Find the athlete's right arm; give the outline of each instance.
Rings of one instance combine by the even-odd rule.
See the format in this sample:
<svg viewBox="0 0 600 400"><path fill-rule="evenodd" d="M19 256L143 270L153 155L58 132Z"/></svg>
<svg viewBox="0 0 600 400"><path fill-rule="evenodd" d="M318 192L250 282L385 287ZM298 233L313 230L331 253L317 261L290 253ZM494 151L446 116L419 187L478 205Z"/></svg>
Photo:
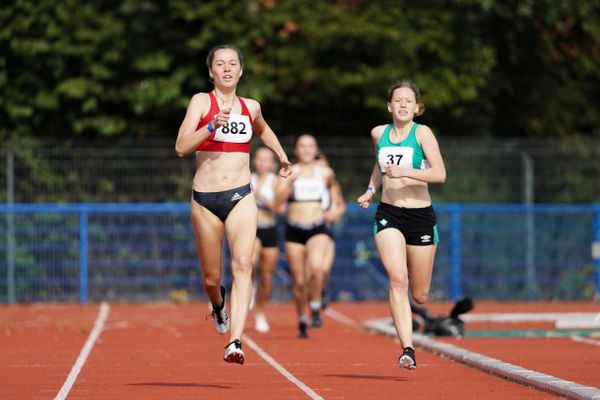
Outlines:
<svg viewBox="0 0 600 400"><path fill-rule="evenodd" d="M295 171L290 167L289 169L291 173L289 176L285 176L278 175L275 184L274 188L275 198L275 207L278 213L284 212L286 204L287 203L292 192L292 185L299 175L299 172Z"/></svg>
<svg viewBox="0 0 600 400"><path fill-rule="evenodd" d="M358 197L357 201L361 208L368 208L373 198L376 191L381 184L382 180L381 170L376 159L367 188L364 194ZM376 127L372 129L371 134L375 149L375 154L377 154L377 144L385 127L386 126L382 125Z"/></svg>
<svg viewBox="0 0 600 400"><path fill-rule="evenodd" d="M198 93L193 96L188 106L186 114L183 121L180 126L175 146L175 150L178 156L182 157L193 152L211 133L206 125L198 129L196 129L200 121L210 108L210 97L204 93Z"/></svg>

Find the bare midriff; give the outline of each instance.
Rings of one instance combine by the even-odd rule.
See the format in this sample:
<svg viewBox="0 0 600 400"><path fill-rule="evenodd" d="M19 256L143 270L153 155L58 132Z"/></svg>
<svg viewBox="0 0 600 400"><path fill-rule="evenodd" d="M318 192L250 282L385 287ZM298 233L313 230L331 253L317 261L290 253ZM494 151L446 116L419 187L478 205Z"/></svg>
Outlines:
<svg viewBox="0 0 600 400"><path fill-rule="evenodd" d="M410 208L421 208L431 206L431 198L428 189L427 183L410 178L389 178L384 175L382 185L383 189L381 201L385 203L399 207Z"/></svg>
<svg viewBox="0 0 600 400"><path fill-rule="evenodd" d="M240 152L221 152L199 151L196 154L196 161L197 167L193 182L193 189L199 192L217 192L231 189L242 186L249 183L251 175L249 167L249 154Z"/></svg>

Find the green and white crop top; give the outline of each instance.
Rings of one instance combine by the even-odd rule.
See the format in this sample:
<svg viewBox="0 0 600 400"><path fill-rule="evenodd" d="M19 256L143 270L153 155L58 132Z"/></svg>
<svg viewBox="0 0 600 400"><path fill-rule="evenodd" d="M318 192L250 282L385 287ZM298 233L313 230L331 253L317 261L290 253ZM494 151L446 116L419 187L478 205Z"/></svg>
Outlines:
<svg viewBox="0 0 600 400"><path fill-rule="evenodd" d="M426 159L423 150L416 137L416 130L419 125L413 121L413 125L407 137L399 143L392 143L390 140L390 133L392 128L392 124L388 125L383 132L377 144L377 160L382 173L385 174L385 169L386 165L396 165L403 168L422 169L430 168L430 164Z"/></svg>

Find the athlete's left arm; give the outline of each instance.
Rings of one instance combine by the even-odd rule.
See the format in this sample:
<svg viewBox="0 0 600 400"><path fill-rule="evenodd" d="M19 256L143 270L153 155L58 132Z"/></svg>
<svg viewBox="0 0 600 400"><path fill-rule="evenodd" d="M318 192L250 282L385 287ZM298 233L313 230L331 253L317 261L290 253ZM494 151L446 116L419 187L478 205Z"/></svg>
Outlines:
<svg viewBox="0 0 600 400"><path fill-rule="evenodd" d="M331 223L336 222L342 217L346 210L346 208L342 193L341 188L335 176L335 173L330 167L328 171L327 185L329 190L331 203L329 209L325 213L325 217L327 221Z"/></svg>
<svg viewBox="0 0 600 400"><path fill-rule="evenodd" d="M291 165L285 152L273 130L269 127L262 115L260 105L256 100L247 99L247 103L249 110L253 116L253 122L252 127L255 134L260 137L264 144L274 152L279 159L281 167L279 173L281 176L286 177L291 174Z"/></svg>
<svg viewBox="0 0 600 400"><path fill-rule="evenodd" d="M429 183L444 183L446 179L446 172L443 159L435 136L429 127L420 124L416 133L417 139L423 150L424 154L430 165L430 168L424 169L401 168L396 166L386 166L386 175L391 178L399 178L406 177Z"/></svg>

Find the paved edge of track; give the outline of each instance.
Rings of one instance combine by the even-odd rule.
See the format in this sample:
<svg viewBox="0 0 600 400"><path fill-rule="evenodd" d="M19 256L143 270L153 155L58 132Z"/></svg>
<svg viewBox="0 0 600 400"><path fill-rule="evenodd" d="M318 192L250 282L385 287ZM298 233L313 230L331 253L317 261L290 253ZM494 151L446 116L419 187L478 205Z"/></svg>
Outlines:
<svg viewBox="0 0 600 400"><path fill-rule="evenodd" d="M543 391L573 399L600 400L600 388L585 386L572 381L564 380L556 377L531 370L458 347L448 343L440 342L420 334L415 334L413 338L415 344L433 353L439 354L464 364L518 383L530 386ZM365 321L362 327L392 337L396 337L395 329L391 322L391 318L380 318Z"/></svg>

